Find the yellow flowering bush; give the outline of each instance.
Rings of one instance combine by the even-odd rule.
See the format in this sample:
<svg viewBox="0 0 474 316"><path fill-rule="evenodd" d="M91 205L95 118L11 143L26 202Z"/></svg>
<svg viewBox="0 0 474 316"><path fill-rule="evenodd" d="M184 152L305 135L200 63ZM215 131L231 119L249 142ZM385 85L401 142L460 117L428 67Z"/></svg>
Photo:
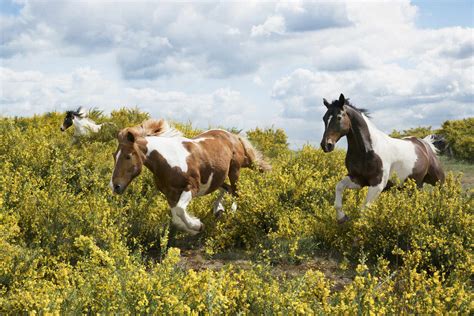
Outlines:
<svg viewBox="0 0 474 316"><path fill-rule="evenodd" d="M35 313L90 314L292 314L472 314L472 284L473 207L472 192L461 189L457 175L449 175L444 185L418 190L410 181L403 189L384 192L376 202L364 211L360 209L366 190L345 192L344 209L353 219L345 225L336 224L333 204L335 184L345 175L343 150L328 154L310 146L294 152L288 148L286 136L282 130L258 129L248 132L248 138L270 158L274 170L265 174L246 169L242 171L239 185L238 211L228 212L216 220L210 210L216 193L193 200L188 210L206 223L206 230L194 240L182 234L176 236L177 244L189 243L202 247L210 258L235 251L243 252L254 261L246 267L227 265L219 269L195 270L183 267L179 248L166 248L170 219L167 203L154 187L151 173L145 172L132 183L123 196L112 195L108 186L113 165L112 154L117 146L115 136L120 128L137 124L149 116L135 109L122 109L105 116L97 110L92 113L93 118L105 124L100 133L73 139L71 131L59 133L64 114L52 113L30 118L0 118L0 314ZM273 265L292 265L303 263L322 251L336 253L352 276L345 286L335 286L333 279L314 267L296 275L276 272ZM200 133L190 124L174 124L189 137ZM226 196L224 203L228 210L234 198Z"/></svg>
<svg viewBox="0 0 474 316"><path fill-rule="evenodd" d="M472 163L474 162L474 117L470 117L462 120L447 121L442 124L442 128L440 129L440 133L443 134L450 145L452 149L454 156L458 158L463 159Z"/></svg>

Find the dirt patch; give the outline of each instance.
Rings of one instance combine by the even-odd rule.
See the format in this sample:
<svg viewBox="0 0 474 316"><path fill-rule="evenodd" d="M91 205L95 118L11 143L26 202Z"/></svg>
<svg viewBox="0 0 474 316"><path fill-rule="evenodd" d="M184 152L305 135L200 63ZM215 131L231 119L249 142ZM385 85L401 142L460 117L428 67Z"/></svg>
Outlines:
<svg viewBox="0 0 474 316"><path fill-rule="evenodd" d="M352 282L353 276L353 271L341 269L339 260L331 257L322 255L308 259L300 264L290 264L286 263L276 264L272 266L272 272L275 276L288 278L301 276L309 270L317 270L323 272L327 279L331 281L332 285L332 289L337 291L341 290L348 284ZM242 252L231 253L214 258L210 258L205 254L203 249L185 249L181 251L182 260L179 265L185 270L191 269L197 271L207 270L208 269L218 271L222 269L226 266L231 265L239 269L251 269L255 263Z"/></svg>

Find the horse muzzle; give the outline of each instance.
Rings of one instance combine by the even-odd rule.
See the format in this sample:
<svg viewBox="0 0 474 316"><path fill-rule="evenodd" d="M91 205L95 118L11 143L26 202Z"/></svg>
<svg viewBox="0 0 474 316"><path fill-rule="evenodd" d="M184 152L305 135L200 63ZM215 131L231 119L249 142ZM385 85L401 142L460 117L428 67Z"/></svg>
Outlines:
<svg viewBox="0 0 474 316"><path fill-rule="evenodd" d="M321 146L322 150L326 153L333 151L335 148L335 144L331 142L321 142Z"/></svg>
<svg viewBox="0 0 474 316"><path fill-rule="evenodd" d="M113 192L117 194L123 194L126 188L126 186L118 184L114 184L113 187Z"/></svg>

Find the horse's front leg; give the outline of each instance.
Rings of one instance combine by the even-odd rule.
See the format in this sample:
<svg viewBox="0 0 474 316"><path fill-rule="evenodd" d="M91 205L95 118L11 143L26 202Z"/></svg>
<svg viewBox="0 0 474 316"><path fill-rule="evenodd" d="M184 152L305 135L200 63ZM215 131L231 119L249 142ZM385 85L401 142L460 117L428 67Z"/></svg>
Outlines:
<svg viewBox="0 0 474 316"><path fill-rule="evenodd" d="M345 176L336 186L336 193L334 205L336 209L336 217L339 224L346 222L349 218L342 210L342 203L343 193L346 188L351 189L359 189L362 187L361 186L351 180L349 176Z"/></svg>
<svg viewBox="0 0 474 316"><path fill-rule="evenodd" d="M178 201L176 205L171 207L172 220L175 225L179 228L184 230L189 233L194 235L200 232L204 227L202 223L199 219L192 216L187 213L186 209L192 198L192 194L191 191L183 191L180 196Z"/></svg>
<svg viewBox="0 0 474 316"><path fill-rule="evenodd" d="M383 190L385 186L386 185L379 185L375 186L370 186L367 194L363 209L369 207L372 202L378 197Z"/></svg>
<svg viewBox="0 0 474 316"><path fill-rule="evenodd" d="M365 208L369 207L372 202L377 198L387 185L389 178L388 173L384 173L384 174L380 183L374 186L370 186L367 193L366 200L364 204L364 208Z"/></svg>

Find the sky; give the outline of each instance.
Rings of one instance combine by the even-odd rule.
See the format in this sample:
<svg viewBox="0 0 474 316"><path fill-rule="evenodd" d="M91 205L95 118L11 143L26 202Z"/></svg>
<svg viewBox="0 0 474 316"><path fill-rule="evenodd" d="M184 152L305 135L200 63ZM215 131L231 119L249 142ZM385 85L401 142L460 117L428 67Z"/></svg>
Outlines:
<svg viewBox="0 0 474 316"><path fill-rule="evenodd" d="M319 145L324 128L322 119L325 109L321 99L335 100L342 92L354 105L371 110L373 123L385 132L420 126L439 127L445 120L474 117L474 2L461 0L447 1L375 1L207 2L110 1L86 0L74 1L0 0L0 116L27 116L52 111L63 111L83 106L87 108L97 107L107 113L121 107L138 107L154 117L192 123L199 128L220 127L243 129L274 127L284 129L293 148L308 144Z"/></svg>

